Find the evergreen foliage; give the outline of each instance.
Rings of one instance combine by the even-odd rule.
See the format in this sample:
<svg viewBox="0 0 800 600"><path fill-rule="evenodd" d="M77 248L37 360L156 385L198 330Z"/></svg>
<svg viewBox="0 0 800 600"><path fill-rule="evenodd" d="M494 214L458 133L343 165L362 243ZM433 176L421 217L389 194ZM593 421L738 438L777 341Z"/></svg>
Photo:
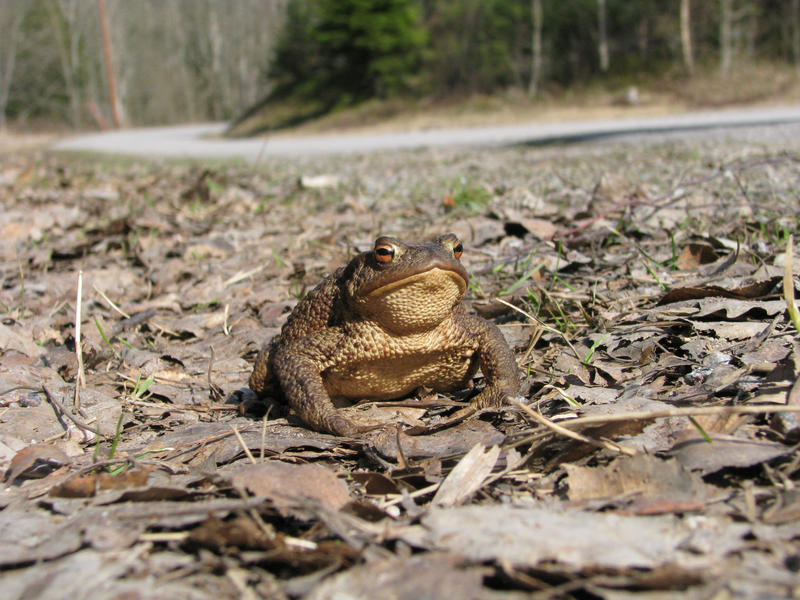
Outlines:
<svg viewBox="0 0 800 600"><path fill-rule="evenodd" d="M426 35L421 25L415 0L294 0L289 3L285 28L277 46L270 74L275 80L275 97L293 96L303 99L319 98L335 104L343 104L371 97L385 97L405 92L410 88L412 77L418 68Z"/></svg>

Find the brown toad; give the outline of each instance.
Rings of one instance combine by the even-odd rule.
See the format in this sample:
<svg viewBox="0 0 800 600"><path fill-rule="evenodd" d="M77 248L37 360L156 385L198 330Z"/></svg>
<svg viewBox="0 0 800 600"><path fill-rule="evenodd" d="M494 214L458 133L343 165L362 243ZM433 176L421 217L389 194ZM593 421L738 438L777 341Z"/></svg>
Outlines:
<svg viewBox="0 0 800 600"><path fill-rule="evenodd" d="M406 396L422 386L446 393L467 387L480 366L487 384L470 403L475 408L500 405L506 397L518 394L519 381L515 357L496 325L465 311L462 302L469 278L459 259L464 249L455 234L446 234L427 244L407 244L391 237L378 237L372 251L363 252L318 285L294 308L278 338L261 350L249 380L250 388L260 395L273 394L277 385L300 419L314 429L342 435L354 435L360 427L336 410L331 398L386 400Z"/></svg>

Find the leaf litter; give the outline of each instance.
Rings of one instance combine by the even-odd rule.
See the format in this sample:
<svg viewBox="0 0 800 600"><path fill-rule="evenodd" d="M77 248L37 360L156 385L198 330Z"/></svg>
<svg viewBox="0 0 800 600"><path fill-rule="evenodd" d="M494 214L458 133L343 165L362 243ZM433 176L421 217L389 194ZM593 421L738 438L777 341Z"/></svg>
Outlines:
<svg viewBox="0 0 800 600"><path fill-rule="evenodd" d="M137 597L402 598L620 597L635 594L797 596L800 529L798 402L800 350L785 295L797 292L798 261L786 260L787 238L798 230L799 149L756 144L688 141L639 146L634 142L563 147L387 153L359 157L275 160L256 165L125 162L29 152L1 157L3 171L32 174L2 181L0 224L0 460L6 476L0 499L0 591L4 598L133 595ZM516 354L523 378L520 398L505 407L466 420L457 413L465 396L420 393L402 401L346 407L379 427L355 440L305 430L280 404L261 404L245 386L257 350L275 335L295 303L325 275L384 233L419 241L449 231L463 238L471 281L467 307L497 322Z"/></svg>

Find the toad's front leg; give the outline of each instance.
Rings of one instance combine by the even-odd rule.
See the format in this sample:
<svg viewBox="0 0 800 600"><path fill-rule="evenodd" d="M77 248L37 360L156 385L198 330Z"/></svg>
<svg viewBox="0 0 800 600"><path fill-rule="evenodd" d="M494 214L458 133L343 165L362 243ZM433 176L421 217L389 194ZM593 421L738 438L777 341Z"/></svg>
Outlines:
<svg viewBox="0 0 800 600"><path fill-rule="evenodd" d="M477 316L471 315L463 315L465 324L477 339L479 344L478 357L480 368L486 382L483 390L471 400L471 406L478 410L483 408L500 406L506 402L508 398L516 396L519 392L520 382L515 355L508 345L500 330L496 325Z"/></svg>
<svg viewBox="0 0 800 600"><path fill-rule="evenodd" d="M354 421L340 414L334 405L324 385L322 372L326 366L326 356L330 356L330 348L326 353L325 342L330 340L317 340L313 335L284 346L276 351L273 360L274 371L280 383L281 389L289 405L296 413L299 419L313 429L350 437L360 433L360 428Z"/></svg>

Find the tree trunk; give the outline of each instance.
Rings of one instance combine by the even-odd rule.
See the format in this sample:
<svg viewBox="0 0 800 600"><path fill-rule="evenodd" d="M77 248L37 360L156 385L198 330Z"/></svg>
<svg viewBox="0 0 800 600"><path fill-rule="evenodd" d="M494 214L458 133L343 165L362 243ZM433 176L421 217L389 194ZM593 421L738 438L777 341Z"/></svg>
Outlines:
<svg viewBox="0 0 800 600"><path fill-rule="evenodd" d="M532 22L532 44L531 73L528 92L532 98L538 95L541 82L542 58L542 5L541 0L532 0L531 6Z"/></svg>
<svg viewBox="0 0 800 600"><path fill-rule="evenodd" d="M681 43L684 65L690 76L694 73L694 59L692 42L691 23L691 13L690 0L680 0L680 27Z"/></svg>
<svg viewBox="0 0 800 600"><path fill-rule="evenodd" d="M598 0L597 4L598 12L598 34L599 38L598 43L598 50L600 70L604 73L608 71L609 67L609 54L606 19L606 0Z"/></svg>
<svg viewBox="0 0 800 600"><path fill-rule="evenodd" d="M722 74L727 74L730 70L732 55L732 22L733 18L732 11L731 0L720 0L720 23L719 27L720 49L720 70Z"/></svg>
<svg viewBox="0 0 800 600"><path fill-rule="evenodd" d="M792 0L791 9L791 15L792 21L791 25L792 37L792 53L796 68L800 70L800 0Z"/></svg>
<svg viewBox="0 0 800 600"><path fill-rule="evenodd" d="M8 11L9 24L3 31L3 46L0 50L0 57L2 61L0 65L0 131L5 130L7 124L6 115L6 109L14 71L16 63L17 44L19 31L25 11L22 5L13 4L4 8Z"/></svg>
<svg viewBox="0 0 800 600"><path fill-rule="evenodd" d="M210 62L208 79L218 89L210 98L210 111L215 120L223 118L229 103L230 86L223 84L224 74L222 64L223 42L217 10L217 4L210 2L208 18L208 35L210 55ZM232 7L228 7L224 10L232 10Z"/></svg>
<svg viewBox="0 0 800 600"><path fill-rule="evenodd" d="M77 84L76 70L77 65L72 62L71 46L70 39L76 33L73 29L73 20L64 11L61 4L52 0L46 6L51 30L55 40L62 74L69 99L71 124L73 128L80 128L82 106L80 90ZM73 10L74 6L65 4L64 8Z"/></svg>
<svg viewBox="0 0 800 600"><path fill-rule="evenodd" d="M98 6L98 15L101 28L103 44L103 51L107 80L110 107L112 116L112 120L116 128L121 127L121 121L119 105L116 89L116 80L113 67L113 60L111 42L105 4L105 0L97 0Z"/></svg>
<svg viewBox="0 0 800 600"><path fill-rule="evenodd" d="M650 24L648 16L641 16L637 29L637 43L640 57L644 62L647 58L649 45L649 38Z"/></svg>

